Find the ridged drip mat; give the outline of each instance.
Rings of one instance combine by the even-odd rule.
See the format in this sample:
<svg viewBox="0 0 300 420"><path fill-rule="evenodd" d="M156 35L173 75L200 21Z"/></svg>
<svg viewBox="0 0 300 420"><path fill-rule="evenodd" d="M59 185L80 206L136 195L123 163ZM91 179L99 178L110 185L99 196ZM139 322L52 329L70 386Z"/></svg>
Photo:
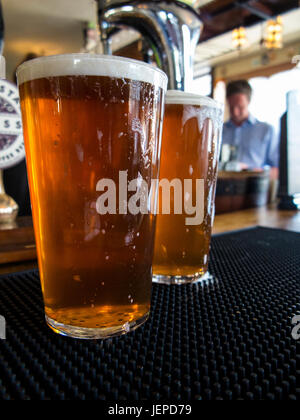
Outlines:
<svg viewBox="0 0 300 420"><path fill-rule="evenodd" d="M300 313L299 296L300 262L300 234L261 227L217 236L212 241L210 271L215 279L204 284L180 286L153 285L151 318L142 327L127 335L105 341L81 341L57 335L46 327L38 271L30 271L0 277L0 313L6 319L6 340L0 340L0 399L83 399L118 400L163 400L182 401L200 399L300 399L299 378L299 343L292 336L292 318Z"/></svg>

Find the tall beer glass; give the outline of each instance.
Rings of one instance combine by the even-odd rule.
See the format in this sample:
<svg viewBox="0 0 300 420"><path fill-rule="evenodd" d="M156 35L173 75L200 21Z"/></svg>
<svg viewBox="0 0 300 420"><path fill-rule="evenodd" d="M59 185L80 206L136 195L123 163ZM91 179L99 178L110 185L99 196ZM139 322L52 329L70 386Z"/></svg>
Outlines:
<svg viewBox="0 0 300 420"><path fill-rule="evenodd" d="M166 101L164 125L162 139L159 198L159 211L157 219L154 260L153 267L153 281L168 284L176 283L178 284L196 282L207 277L208 261L212 227L214 215L214 203L221 135L223 120L223 106L209 98L177 91L168 91L166 95Z"/></svg>
<svg viewBox="0 0 300 420"><path fill-rule="evenodd" d="M129 332L143 323L149 314L152 277L151 269L153 256L155 215L150 211L146 214L131 214L126 206L127 183L132 179L143 179L149 186L149 200L155 200L157 188L150 188L151 179L157 177L160 153L160 135L167 78L164 73L145 63L117 57L82 54L74 54L39 58L25 63L19 67L17 74L20 92L22 116L34 224L40 273L47 323L57 333L80 338L104 338ZM120 185L120 173L124 179Z"/></svg>

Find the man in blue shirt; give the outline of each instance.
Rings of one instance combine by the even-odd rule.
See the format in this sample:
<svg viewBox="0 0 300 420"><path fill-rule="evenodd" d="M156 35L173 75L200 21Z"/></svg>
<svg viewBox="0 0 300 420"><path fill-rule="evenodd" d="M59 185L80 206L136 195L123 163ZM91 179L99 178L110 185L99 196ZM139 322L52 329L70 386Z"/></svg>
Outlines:
<svg viewBox="0 0 300 420"><path fill-rule="evenodd" d="M230 82L227 87L227 99L230 111L230 120L224 124L223 135L223 144L227 144L236 149L236 160L241 163L241 168L246 169L262 169L266 167L278 168L279 164L279 139L275 134L275 130L271 125L259 121L248 112L252 94L252 89L249 83L245 80Z"/></svg>

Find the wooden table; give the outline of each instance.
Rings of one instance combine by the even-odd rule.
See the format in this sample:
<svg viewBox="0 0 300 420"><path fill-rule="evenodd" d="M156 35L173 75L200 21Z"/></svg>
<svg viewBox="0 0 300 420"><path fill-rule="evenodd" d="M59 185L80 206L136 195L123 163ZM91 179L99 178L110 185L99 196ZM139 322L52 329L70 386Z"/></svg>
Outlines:
<svg viewBox="0 0 300 420"><path fill-rule="evenodd" d="M20 271L37 267L35 242L34 237L31 218L21 218L17 220L15 227L8 228L0 225L0 274ZM268 227L278 228L295 231L300 233L300 211L278 211L275 205L270 206L217 215L215 219L213 231L214 234L256 226L258 225Z"/></svg>
<svg viewBox="0 0 300 420"><path fill-rule="evenodd" d="M260 226L273 228L277 228L299 232L300 232L300 211L279 211L275 205L270 206L244 210L232 213L227 213L215 216L215 219L213 231L214 234L256 226Z"/></svg>

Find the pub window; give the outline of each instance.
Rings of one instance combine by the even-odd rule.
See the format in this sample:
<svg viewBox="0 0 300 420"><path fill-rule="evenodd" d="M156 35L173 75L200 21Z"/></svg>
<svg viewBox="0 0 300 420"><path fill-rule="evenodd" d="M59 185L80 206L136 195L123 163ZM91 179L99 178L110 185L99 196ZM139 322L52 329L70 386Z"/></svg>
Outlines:
<svg viewBox="0 0 300 420"><path fill-rule="evenodd" d="M194 79L192 83L192 85L191 92L200 95L207 96L211 96L212 92L212 77L211 68L209 67L204 67L206 68L198 69L200 70L195 69L194 74Z"/></svg>
<svg viewBox="0 0 300 420"><path fill-rule="evenodd" d="M279 132L279 125L280 119L286 110L287 92L297 89L300 89L300 69L297 68L275 74L270 77L261 77L251 78L249 81L253 89L253 95L250 107L250 112L261 121L267 122L275 127L276 131Z"/></svg>

